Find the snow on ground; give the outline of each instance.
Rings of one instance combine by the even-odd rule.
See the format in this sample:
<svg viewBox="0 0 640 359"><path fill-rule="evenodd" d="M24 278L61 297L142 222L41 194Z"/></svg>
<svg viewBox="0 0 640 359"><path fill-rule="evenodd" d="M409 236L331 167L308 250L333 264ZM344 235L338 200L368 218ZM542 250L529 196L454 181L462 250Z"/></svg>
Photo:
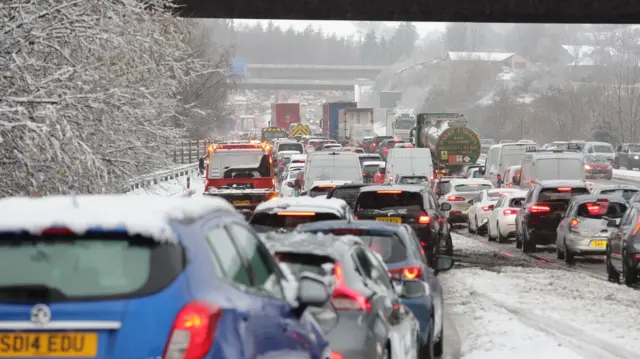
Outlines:
<svg viewBox="0 0 640 359"><path fill-rule="evenodd" d="M613 172L613 176L614 178L625 179L640 181L640 171L624 170L618 170L614 169Z"/></svg>
<svg viewBox="0 0 640 359"><path fill-rule="evenodd" d="M187 181L187 177L182 177L164 182L160 182L156 185L144 188L140 188L126 193L129 195L148 195L173 196L186 193L188 190L186 185ZM196 194L201 194L204 190L204 182L203 178L196 174L190 175L190 188L195 191Z"/></svg>
<svg viewBox="0 0 640 359"><path fill-rule="evenodd" d="M439 276L445 291L445 304L454 321L462 343L461 357L465 359L537 359L541 357L570 359L577 358L597 359L618 358L637 358L640 350L640 315L640 292L572 271L549 269L542 267L494 267L490 270L478 268L456 268ZM499 250L465 237L458 236L453 240L457 251L470 252L476 255L495 256Z"/></svg>

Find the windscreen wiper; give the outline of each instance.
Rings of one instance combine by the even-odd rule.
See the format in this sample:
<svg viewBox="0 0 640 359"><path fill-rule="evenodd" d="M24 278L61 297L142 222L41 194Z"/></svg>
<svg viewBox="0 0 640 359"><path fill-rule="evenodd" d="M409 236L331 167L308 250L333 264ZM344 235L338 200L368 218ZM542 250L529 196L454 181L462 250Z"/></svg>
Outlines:
<svg viewBox="0 0 640 359"><path fill-rule="evenodd" d="M0 301L7 302L41 302L60 301L69 298L58 288L49 286L42 284L19 284L17 285L10 285L0 286Z"/></svg>

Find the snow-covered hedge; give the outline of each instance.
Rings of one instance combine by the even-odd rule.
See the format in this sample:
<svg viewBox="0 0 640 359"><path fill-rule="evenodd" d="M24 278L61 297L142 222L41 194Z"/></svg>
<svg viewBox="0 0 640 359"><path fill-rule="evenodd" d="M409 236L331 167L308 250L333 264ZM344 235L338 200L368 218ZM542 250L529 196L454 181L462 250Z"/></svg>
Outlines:
<svg viewBox="0 0 640 359"><path fill-rule="evenodd" d="M195 30L189 21L173 17L166 11L169 0L69 0L51 1L9 0L0 2L0 130L0 195L64 193L71 192L98 192L118 190L128 178L169 166L169 144L183 135L183 121L192 110L202 114L201 110L182 103L177 94L184 85L200 74L219 70L208 68L206 61L194 57L186 41Z"/></svg>

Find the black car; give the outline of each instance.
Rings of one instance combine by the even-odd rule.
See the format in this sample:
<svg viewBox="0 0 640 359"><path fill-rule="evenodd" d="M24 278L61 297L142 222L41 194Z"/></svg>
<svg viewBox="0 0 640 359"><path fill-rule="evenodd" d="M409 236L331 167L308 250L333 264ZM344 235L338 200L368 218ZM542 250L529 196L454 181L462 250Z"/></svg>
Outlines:
<svg viewBox="0 0 640 359"><path fill-rule="evenodd" d="M376 151L382 141L386 140L395 138L392 136L375 136L370 143L369 152L371 152L372 153Z"/></svg>
<svg viewBox="0 0 640 359"><path fill-rule="evenodd" d="M417 352L421 341L419 324L411 310L402 304L385 266L377 257L357 236L337 236L295 232L288 235L266 235L263 240L281 263L285 263L292 273L311 272L325 277L332 293L330 301L322 308L309 308L308 310L323 330L335 356L339 358L360 358L385 359L393 357L390 353L398 353L402 357L407 357ZM420 286L403 285L406 288L424 288L420 282ZM398 336L409 340L397 340ZM419 281L404 281L407 283Z"/></svg>
<svg viewBox="0 0 640 359"><path fill-rule="evenodd" d="M342 199L353 209L357 198L361 188L370 185L363 183L350 183L334 187L326 196L327 199L333 198Z"/></svg>
<svg viewBox="0 0 640 359"><path fill-rule="evenodd" d="M621 219L609 218L605 218L607 227L612 231L607 241L606 254L606 267L609 281L618 283L621 276L626 285L630 286L637 283L640 270L640 203L632 202L630 206Z"/></svg>
<svg viewBox="0 0 640 359"><path fill-rule="evenodd" d="M616 169L623 167L629 170L632 170L636 168L640 168L640 144L634 143L625 143L620 145L616 148L616 152L613 167Z"/></svg>
<svg viewBox="0 0 640 359"><path fill-rule="evenodd" d="M435 254L442 253L452 256L453 250L453 245L445 212L451 209L450 204L444 203L440 205L432 192L426 186L412 185L373 185L361 188L354 207L354 213L358 219L369 219L400 224L404 223L410 225L418 235L430 265L434 265Z"/></svg>
<svg viewBox="0 0 640 359"><path fill-rule="evenodd" d="M556 243L557 235L557 228L565 213L572 198L578 195L586 195L590 194L587 183L583 181L573 180L549 180L535 182L528 192L522 209L517 213L515 222L516 226L516 247L521 249L526 253L535 252L537 245L547 245Z"/></svg>

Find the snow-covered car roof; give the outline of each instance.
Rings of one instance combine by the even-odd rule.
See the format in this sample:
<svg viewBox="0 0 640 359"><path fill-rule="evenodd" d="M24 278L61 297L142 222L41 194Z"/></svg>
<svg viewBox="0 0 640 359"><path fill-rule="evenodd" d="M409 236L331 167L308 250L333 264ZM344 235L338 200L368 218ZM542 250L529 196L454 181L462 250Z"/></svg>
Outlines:
<svg viewBox="0 0 640 359"><path fill-rule="evenodd" d="M283 151L279 151L277 155L279 156L277 157L285 157L286 155L290 155L291 157L295 154L300 154L300 152L298 151L290 150L287 150Z"/></svg>
<svg viewBox="0 0 640 359"><path fill-rule="evenodd" d="M490 189L486 189L487 193L502 193L504 194L509 193L513 193L522 192L522 190L515 188L494 188Z"/></svg>
<svg viewBox="0 0 640 359"><path fill-rule="evenodd" d="M289 169L287 170L298 169L303 169L305 167L305 163L290 163L287 168Z"/></svg>
<svg viewBox="0 0 640 359"><path fill-rule="evenodd" d="M311 187L311 188L315 187L324 186L338 186L350 183L354 182L353 181L341 180L319 180L317 181L313 181Z"/></svg>
<svg viewBox="0 0 640 359"><path fill-rule="evenodd" d="M339 215L343 215L343 210L347 205L345 201L341 199L333 198L323 198L302 196L300 197L289 197L272 199L261 203L256 207L255 212L283 211L294 210L298 211L321 212L325 213L330 212Z"/></svg>
<svg viewBox="0 0 640 359"><path fill-rule="evenodd" d="M175 241L175 235L169 222L173 220L179 221L197 218L213 211L224 211L235 212L233 206L227 201L221 198L212 196L180 197L167 197L148 195L131 196L125 195L82 195L80 196L51 196L35 198L29 197L11 197L0 200L0 231L5 232L26 231L35 235L41 234L44 229L55 227L65 227L78 234L82 234L92 228L99 228L103 230L124 230L130 235L140 235L162 241Z"/></svg>
<svg viewBox="0 0 640 359"><path fill-rule="evenodd" d="M293 151L297 153L291 156L291 161L298 160L305 160L307 159L307 155L303 154L298 153L300 152L295 151Z"/></svg>
<svg viewBox="0 0 640 359"><path fill-rule="evenodd" d="M384 161L366 161L362 163L362 167L367 166L377 165L384 168L386 164L386 162Z"/></svg>

